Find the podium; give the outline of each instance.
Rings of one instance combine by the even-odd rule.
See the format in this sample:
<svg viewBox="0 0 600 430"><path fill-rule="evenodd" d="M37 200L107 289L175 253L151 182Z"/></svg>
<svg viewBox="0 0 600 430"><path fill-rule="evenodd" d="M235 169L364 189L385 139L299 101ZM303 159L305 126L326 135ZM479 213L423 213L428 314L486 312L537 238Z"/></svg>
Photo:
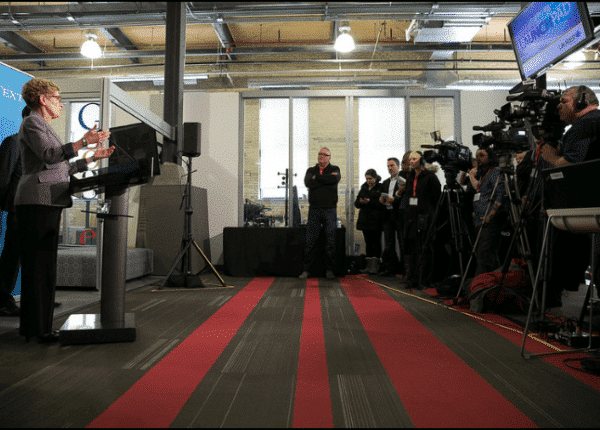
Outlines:
<svg viewBox="0 0 600 430"><path fill-rule="evenodd" d="M101 314L71 314L59 331L59 340L62 345L135 341L136 337L135 317L134 313L126 313L124 308L125 296L127 245L128 194L129 186L143 183L153 176L152 159L111 166L100 170L97 176L71 181L70 190L73 193L94 189L104 189L105 195L106 207L95 215L104 221L102 248L101 293Z"/></svg>

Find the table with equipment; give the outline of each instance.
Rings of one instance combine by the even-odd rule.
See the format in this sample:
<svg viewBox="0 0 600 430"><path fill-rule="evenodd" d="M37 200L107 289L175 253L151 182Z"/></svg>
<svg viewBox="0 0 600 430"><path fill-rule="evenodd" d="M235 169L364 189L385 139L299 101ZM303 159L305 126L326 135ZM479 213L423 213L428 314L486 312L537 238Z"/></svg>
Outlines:
<svg viewBox="0 0 600 430"><path fill-rule="evenodd" d="M303 259L306 228L302 227L278 227L270 228L256 227L224 228L223 243L225 274L231 276L299 276L303 270ZM336 256L333 271L336 276L344 276L346 272L344 261L345 257L345 227L336 228L335 243L335 250ZM325 237L322 231L318 239L313 265L309 269L310 276L324 276L325 272L324 259L325 255Z"/></svg>

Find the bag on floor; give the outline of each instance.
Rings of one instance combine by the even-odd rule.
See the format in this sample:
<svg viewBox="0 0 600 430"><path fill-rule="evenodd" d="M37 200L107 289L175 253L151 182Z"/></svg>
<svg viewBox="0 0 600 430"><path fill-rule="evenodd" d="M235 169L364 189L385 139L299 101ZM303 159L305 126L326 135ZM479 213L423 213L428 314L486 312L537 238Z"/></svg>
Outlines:
<svg viewBox="0 0 600 430"><path fill-rule="evenodd" d="M527 313L532 291L531 283L527 271L527 263L519 259L513 259L501 285L502 274L501 269L491 272L481 274L475 277L470 285L468 296L471 311L479 313L490 311L511 313L516 311L524 313Z"/></svg>

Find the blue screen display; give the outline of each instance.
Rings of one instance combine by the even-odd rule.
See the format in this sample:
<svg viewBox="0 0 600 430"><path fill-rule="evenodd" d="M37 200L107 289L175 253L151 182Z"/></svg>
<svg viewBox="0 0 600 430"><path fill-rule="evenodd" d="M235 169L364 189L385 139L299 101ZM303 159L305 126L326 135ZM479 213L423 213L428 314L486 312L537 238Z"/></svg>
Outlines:
<svg viewBox="0 0 600 430"><path fill-rule="evenodd" d="M584 26L577 2L535 2L527 6L509 25L516 54L520 63L525 78L529 78L539 71L587 40L586 28Z"/></svg>
<svg viewBox="0 0 600 430"><path fill-rule="evenodd" d="M0 142L2 142L9 136L18 132L22 120L21 113L26 104L21 97L22 85L34 77L1 63L0 64ZM3 251L7 212L2 212L2 222L0 238L0 253ZM21 288L20 273L15 288L12 293L14 295L20 295Z"/></svg>

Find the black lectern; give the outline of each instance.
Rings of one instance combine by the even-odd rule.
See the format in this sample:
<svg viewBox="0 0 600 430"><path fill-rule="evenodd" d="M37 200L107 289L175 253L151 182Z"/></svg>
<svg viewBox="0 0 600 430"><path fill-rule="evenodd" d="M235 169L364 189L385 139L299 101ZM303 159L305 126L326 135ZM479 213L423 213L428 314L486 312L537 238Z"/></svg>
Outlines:
<svg viewBox="0 0 600 430"><path fill-rule="evenodd" d="M145 140L142 144L150 149L153 154L144 151L140 154L133 154L128 162L111 165L107 168L100 169L97 175L80 180L72 179L70 187L72 193L95 189L104 189L106 206L96 214L104 220L102 248L101 314L72 314L59 330L59 340L62 345L73 344L117 342L136 341L135 314L126 313L124 308L125 294L127 243L128 195L129 186L143 183L158 174L156 141L152 142ZM111 145L114 134L111 128ZM141 158L135 160L136 155ZM144 123L139 125L147 127Z"/></svg>

